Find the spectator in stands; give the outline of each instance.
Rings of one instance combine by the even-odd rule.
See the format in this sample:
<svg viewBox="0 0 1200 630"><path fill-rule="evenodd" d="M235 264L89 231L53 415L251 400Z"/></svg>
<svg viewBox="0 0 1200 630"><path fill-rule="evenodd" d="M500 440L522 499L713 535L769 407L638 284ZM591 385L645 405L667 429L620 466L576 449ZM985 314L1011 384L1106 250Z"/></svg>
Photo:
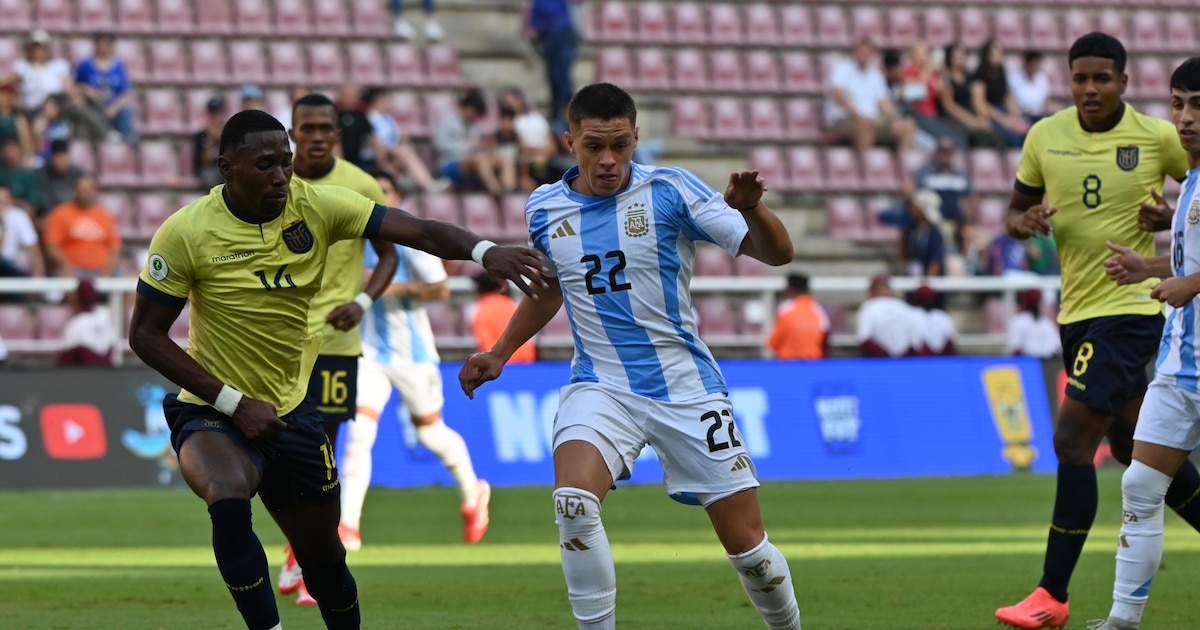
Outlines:
<svg viewBox="0 0 1200 630"><path fill-rule="evenodd" d="M784 292L785 300L778 308L772 330L767 340L767 346L778 360L818 360L827 357L829 342L830 320L822 306L814 299L809 291L809 280L807 276L791 273L787 278L787 285Z"/></svg>
<svg viewBox="0 0 1200 630"><path fill-rule="evenodd" d="M368 171L380 170L390 175L393 179L400 180L406 176L422 190L429 192L440 192L448 188L449 181L438 181L434 179L424 161L401 131L398 123L389 112L391 105L391 93L385 88L373 87L365 90L362 96L366 116L371 126L370 151L374 156L374 163Z"/></svg>
<svg viewBox="0 0 1200 630"><path fill-rule="evenodd" d="M74 199L55 208L46 219L44 238L48 258L56 264L58 276L89 278L114 276L119 262L122 243L116 221L110 212L96 203L97 187L95 180L88 174L77 179Z"/></svg>
<svg viewBox="0 0 1200 630"><path fill-rule="evenodd" d="M374 169L374 156L371 151L373 128L364 110L359 86L353 83L344 83L339 88L336 101L335 100L341 131L341 149L343 158L365 170Z"/></svg>
<svg viewBox="0 0 1200 630"><path fill-rule="evenodd" d="M904 66L901 54L895 50L888 49L881 52L881 58L884 78L890 94L895 102L899 103L899 99L903 85L903 80L902 73ZM902 115L908 112L901 111Z"/></svg>
<svg viewBox="0 0 1200 630"><path fill-rule="evenodd" d="M1013 95L1009 90L1004 62L1004 51L996 40L987 40L980 49L977 69L973 75L970 88L975 111L989 119L1008 147L1021 148L1029 125L1022 115Z"/></svg>
<svg viewBox="0 0 1200 630"><path fill-rule="evenodd" d="M37 152L34 162L40 168L50 157L53 144L55 140L69 141L73 134L73 126L62 112L63 95L53 95L43 102L39 116L35 118L32 130Z"/></svg>
<svg viewBox="0 0 1200 630"><path fill-rule="evenodd" d="M62 348L57 361L58 366L84 366L111 365L112 353L115 346L116 332L111 312L100 300L97 291L90 280L84 279L79 282L78 287L68 298L74 311L63 330L61 341Z"/></svg>
<svg viewBox="0 0 1200 630"><path fill-rule="evenodd" d="M242 103L242 110L253 110L251 109L263 110L265 106L264 101L264 94L262 88L255 84L244 84L239 89L239 93Z"/></svg>
<svg viewBox="0 0 1200 630"><path fill-rule="evenodd" d="M966 135L960 129L943 119L939 114L938 104L941 78L932 61L928 43L918 38L910 47L908 52L909 63L900 70L897 97L903 113L913 119L919 130L937 140L949 138L961 149L965 149L967 145Z"/></svg>
<svg viewBox="0 0 1200 630"><path fill-rule="evenodd" d="M477 342L478 352L487 352L491 350L506 328L517 307L517 302L510 297L507 282L501 285L488 273L482 271L472 276L478 296L472 317L471 328ZM533 363L536 359L536 346L534 340L530 339L513 354L507 363Z"/></svg>
<svg viewBox="0 0 1200 630"><path fill-rule="evenodd" d="M17 88L15 80L10 80L0 83L0 142L11 140L17 140L25 158L32 158L36 151L34 137L27 118L17 107Z"/></svg>
<svg viewBox="0 0 1200 630"><path fill-rule="evenodd" d="M953 139L947 137L939 140L931 162L913 172L910 179L903 183L903 191L906 197L911 197L916 190L922 189L931 190L938 194L941 202L940 213L941 218L950 225L955 245L959 251L963 251L966 243L970 238L971 225L977 213L979 198L978 192L972 189L971 182L967 174L955 165L956 153L959 147Z"/></svg>
<svg viewBox="0 0 1200 630"><path fill-rule="evenodd" d="M39 204L38 192L33 171L24 166L23 152L18 140L14 139L0 140L0 185L8 188L11 192L14 203L33 216Z"/></svg>
<svg viewBox="0 0 1200 630"><path fill-rule="evenodd" d="M887 275L876 275L871 281L867 300L862 303L857 314L857 335L863 355L867 357L896 357L912 355L918 338L913 307L897 297L891 289Z"/></svg>
<svg viewBox="0 0 1200 630"><path fill-rule="evenodd" d="M459 96L457 110L444 113L434 125L432 143L441 175L460 187L473 187L481 184L490 194L497 195L506 192L496 174L497 163L492 154L482 142L477 123L486 113L487 104L482 93L476 89L470 89Z"/></svg>
<svg viewBox="0 0 1200 630"><path fill-rule="evenodd" d="M89 139L96 140L103 138L109 128L108 122L88 107L81 93L75 89L70 65L66 60L52 57L50 46L52 42L49 33L41 29L31 32L26 41L24 57L13 62L13 76L19 83L20 104L27 116L35 119L44 101L52 95L63 95L62 103L65 115L74 122L76 132Z"/></svg>
<svg viewBox="0 0 1200 630"><path fill-rule="evenodd" d="M223 182L223 178L219 170L217 162L220 136L226 119L225 102L222 98L215 96L206 101L206 113L207 119L204 128L197 132L193 138L193 163L196 176L202 189L209 190Z"/></svg>
<svg viewBox="0 0 1200 630"><path fill-rule="evenodd" d="M1017 293L1018 311L1008 323L1008 349L1015 356L1027 356L1042 359L1049 359L1060 355L1062 351L1061 340L1057 324L1051 319L1045 317L1041 309L1042 292L1037 289L1027 289Z"/></svg>
<svg viewBox="0 0 1200 630"><path fill-rule="evenodd" d="M499 178L503 188L507 191L517 191L519 157L520 150L518 138L515 129L515 112L510 108L501 104L498 109L498 116L497 129L492 135L492 147L493 155L498 164ZM524 192L532 192L531 188Z"/></svg>
<svg viewBox="0 0 1200 630"><path fill-rule="evenodd" d="M1025 242L1010 236L1006 232L1002 232L993 239L986 253L986 258L981 266L983 272L990 275L1012 276L1029 275L1029 262L1028 251Z"/></svg>
<svg viewBox="0 0 1200 630"><path fill-rule="evenodd" d="M552 168L550 164L556 152L554 139L549 123L544 116L530 105L528 100L521 90L515 87L508 87L501 91L499 99L500 104L509 108L516 114L513 123L519 147L519 166L518 170L521 181L520 188L524 190L531 190L541 184L554 182L561 178L563 171Z"/></svg>
<svg viewBox="0 0 1200 630"><path fill-rule="evenodd" d="M1046 276L1056 276L1060 274L1060 262L1057 251L1056 243L1052 235L1033 236L1026 241L1029 264L1029 270L1036 274Z"/></svg>
<svg viewBox="0 0 1200 630"><path fill-rule="evenodd" d="M909 199L909 208L913 226L902 232L900 253L901 261L911 276L932 277L941 276L945 274L946 252L944 236L941 229L940 198L934 191L922 189L915 192Z"/></svg>
<svg viewBox="0 0 1200 630"><path fill-rule="evenodd" d="M427 41L432 42L438 42L445 38L444 31L437 22L435 18L435 0L423 0L424 18L424 34ZM390 0L391 11L395 19L394 32L401 38L405 40L414 40L416 33L412 25L403 17L403 0Z"/></svg>
<svg viewBox="0 0 1200 630"><path fill-rule="evenodd" d="M40 247L38 234L28 213L24 210L14 205L11 193L8 188L0 186L0 277L43 277L45 272L43 255Z"/></svg>
<svg viewBox="0 0 1200 630"><path fill-rule="evenodd" d="M913 121L899 115L895 108L883 74L875 63L874 56L875 48L869 39L863 39L856 45L854 58L843 60L833 68L829 81L831 91L825 101L825 123L839 141L851 143L861 151L874 146L877 142L903 149L911 146L915 129Z"/></svg>
<svg viewBox="0 0 1200 630"><path fill-rule="evenodd" d="M580 39L580 32L573 19L573 12L567 0L528 0L525 13L526 19L523 34L527 39L531 39L535 48L544 60L550 96L549 121L565 125L566 106L574 93L572 70L577 57Z"/></svg>
<svg viewBox="0 0 1200 630"><path fill-rule="evenodd" d="M940 307L941 297L929 286L921 286L913 293L912 302L914 309L915 329L920 338L915 351L918 356L952 356L957 354L955 340L956 328L948 313Z"/></svg>
<svg viewBox="0 0 1200 630"><path fill-rule="evenodd" d="M35 207L37 218L43 218L58 205L71 199L74 194L76 181L85 173L72 163L69 148L69 141L65 139L56 139L51 142L49 156L45 164L36 170L34 174L38 197L38 203Z"/></svg>
<svg viewBox="0 0 1200 630"><path fill-rule="evenodd" d="M945 66L942 78L939 99L939 110L942 117L961 131L966 136L969 146L978 147L993 147L1000 148L1006 146L1004 139L994 128L990 119L977 110L971 93L971 79L966 70L966 52L961 44L953 43L946 46L944 53Z"/></svg>
<svg viewBox="0 0 1200 630"><path fill-rule="evenodd" d="M1007 78L1009 90L1022 114L1032 123L1057 109L1049 101L1051 87L1049 79L1042 67L1044 61L1042 52L1035 50L1026 50L1022 68L1008 74Z"/></svg>
<svg viewBox="0 0 1200 630"><path fill-rule="evenodd" d="M82 61L75 70L74 79L76 85L91 107L103 116L126 143L135 144L137 139L134 125L133 90L122 61L113 55L114 37L111 31L102 30L93 34L94 55Z"/></svg>

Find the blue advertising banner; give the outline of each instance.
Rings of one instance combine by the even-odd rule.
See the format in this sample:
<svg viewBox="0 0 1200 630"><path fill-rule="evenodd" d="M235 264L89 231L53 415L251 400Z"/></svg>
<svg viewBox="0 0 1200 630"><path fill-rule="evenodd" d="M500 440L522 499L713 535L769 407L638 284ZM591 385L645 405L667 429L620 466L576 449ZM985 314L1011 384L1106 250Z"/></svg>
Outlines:
<svg viewBox="0 0 1200 630"><path fill-rule="evenodd" d="M1001 474L1016 470L1055 471L1050 408L1040 363L1033 359L963 357L880 360L847 359L816 362L727 361L720 363L729 385L735 418L761 480L803 480ZM443 365L446 421L462 434L469 445L477 474L496 486L552 484L551 429L557 408L559 388L569 379L569 366L560 362L509 366L499 380L486 384L470 401L457 388L457 365ZM374 451L373 484L395 487L453 483L434 455L420 446L394 397L382 417ZM631 482L660 483L663 474L652 449L647 448L638 460Z"/></svg>

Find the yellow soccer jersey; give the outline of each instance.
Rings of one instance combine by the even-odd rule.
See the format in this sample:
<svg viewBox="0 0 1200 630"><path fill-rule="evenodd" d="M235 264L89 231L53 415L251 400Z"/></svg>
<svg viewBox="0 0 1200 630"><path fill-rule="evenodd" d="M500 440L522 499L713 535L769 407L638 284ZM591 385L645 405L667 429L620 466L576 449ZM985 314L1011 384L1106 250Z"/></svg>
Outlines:
<svg viewBox="0 0 1200 630"><path fill-rule="evenodd" d="M1016 190L1035 195L1045 194L1045 204L1058 210L1050 219L1062 268L1062 304L1058 319L1060 325L1103 316L1130 315L1151 315L1161 312L1161 304L1148 298L1151 281L1137 285L1120 286L1108 279L1102 262L1111 255L1105 241L1126 245L1145 256L1155 255L1154 235L1137 227L1140 202L1151 201L1150 189L1162 191L1164 176L1182 180L1188 170L1187 157L1170 122L1142 115L1126 103L1123 117L1112 130L1095 133L1082 129L1074 106L1036 123L1027 135L1017 174Z"/></svg>
<svg viewBox="0 0 1200 630"><path fill-rule="evenodd" d="M340 283L344 279L325 275L326 250L336 241L374 236L383 220L384 209L371 200L342 187L313 186L293 176L285 209L279 217L262 225L241 221L230 212L223 196L224 185L213 188L210 193L173 214L157 231L151 242L147 264L139 276L138 293L144 297L164 304L181 305L186 298L191 303L188 353L217 378L253 398L274 404L280 415L290 412L306 397L308 379L321 344L319 332L309 333L308 318L310 303L324 281ZM181 402L208 404L186 390L180 393Z"/></svg>
<svg viewBox="0 0 1200 630"><path fill-rule="evenodd" d="M322 339L321 355L359 356L362 351L360 330L358 326L348 331L341 331L326 323L325 317L338 306L351 302L363 288L364 244L356 239L332 244L328 249L325 274L339 281L324 283L321 289L312 300L309 313L309 329L320 332ZM354 191L381 205L386 205L382 190L376 180L358 167L345 160L337 159L332 170L321 178L304 180L311 184L340 186Z"/></svg>

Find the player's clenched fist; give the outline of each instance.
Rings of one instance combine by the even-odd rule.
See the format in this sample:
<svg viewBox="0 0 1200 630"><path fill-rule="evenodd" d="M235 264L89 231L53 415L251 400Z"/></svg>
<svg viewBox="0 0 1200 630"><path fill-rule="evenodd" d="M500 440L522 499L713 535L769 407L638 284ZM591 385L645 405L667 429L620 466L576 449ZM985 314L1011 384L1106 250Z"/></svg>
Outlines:
<svg viewBox="0 0 1200 630"><path fill-rule="evenodd" d="M1144 257L1131 249L1108 241L1107 245L1115 254L1104 261L1105 271L1110 279L1121 285L1137 284L1146 280L1149 276L1149 268Z"/></svg>
<svg viewBox="0 0 1200 630"><path fill-rule="evenodd" d="M1057 207L1047 207L1042 204L1038 204L1027 209L1023 214L1009 217L1007 226L1009 234L1016 238L1022 239L1049 234L1052 228L1048 219L1057 211Z"/></svg>
<svg viewBox="0 0 1200 630"><path fill-rule="evenodd" d="M727 188L724 193L724 200L730 207L740 210L747 210L755 208L761 199L763 192L767 190L764 181L757 170L747 170L732 173Z"/></svg>
<svg viewBox="0 0 1200 630"><path fill-rule="evenodd" d="M277 437L287 428L287 424L279 418L275 406L267 402L243 396L238 405L232 417L233 422L242 433L249 439L254 440L267 439Z"/></svg>
<svg viewBox="0 0 1200 630"><path fill-rule="evenodd" d="M1197 281L1190 276L1178 276L1165 279L1151 288L1151 298L1167 303L1174 308L1181 308L1192 301L1200 291Z"/></svg>
<svg viewBox="0 0 1200 630"><path fill-rule="evenodd" d="M535 251L527 247L494 246L487 249L482 257L482 265L489 274L498 279L510 280L525 294L536 299L541 290L549 286L544 277L548 274L540 255Z"/></svg>
<svg viewBox="0 0 1200 630"><path fill-rule="evenodd" d="M1146 231L1158 231L1170 229L1174 212L1156 190L1151 188L1150 192L1153 203L1143 202L1139 206L1138 224L1139 228Z"/></svg>
<svg viewBox="0 0 1200 630"><path fill-rule="evenodd" d="M504 368L504 360L490 351L471 355L464 363L460 371L459 378L462 389L467 396L473 400L473 391L484 383L498 378Z"/></svg>

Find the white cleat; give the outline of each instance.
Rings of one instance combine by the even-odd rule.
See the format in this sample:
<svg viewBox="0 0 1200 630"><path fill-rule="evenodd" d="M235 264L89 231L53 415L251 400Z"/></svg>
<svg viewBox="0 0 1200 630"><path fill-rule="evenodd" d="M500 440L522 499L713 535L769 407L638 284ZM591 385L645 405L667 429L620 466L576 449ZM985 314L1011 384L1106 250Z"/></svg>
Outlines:
<svg viewBox="0 0 1200 630"><path fill-rule="evenodd" d="M424 32L426 40L430 42L441 42L445 37L445 32L433 18L426 18L424 26Z"/></svg>
<svg viewBox="0 0 1200 630"><path fill-rule="evenodd" d="M281 594L289 594L295 591L302 586L303 579L302 572L289 545L287 549L287 556L279 574L278 583L278 588Z"/></svg>
<svg viewBox="0 0 1200 630"><path fill-rule="evenodd" d="M394 26L394 31L397 36L404 40L411 40L415 38L417 32L407 20L398 20Z"/></svg>

